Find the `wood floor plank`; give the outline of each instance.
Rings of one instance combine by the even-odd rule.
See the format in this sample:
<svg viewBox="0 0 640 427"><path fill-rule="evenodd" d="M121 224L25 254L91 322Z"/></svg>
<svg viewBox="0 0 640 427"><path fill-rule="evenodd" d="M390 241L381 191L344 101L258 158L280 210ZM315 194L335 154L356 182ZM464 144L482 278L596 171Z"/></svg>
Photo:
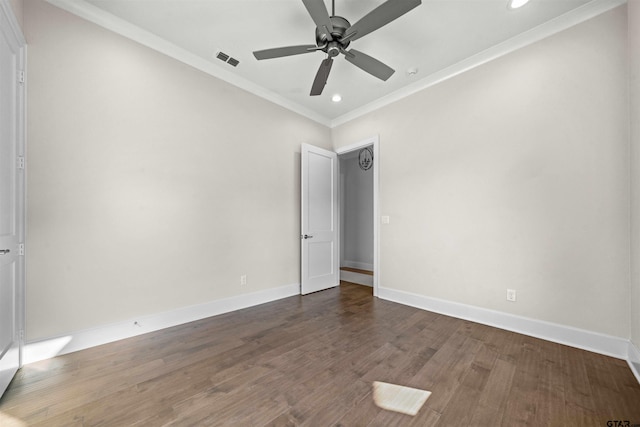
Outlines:
<svg viewBox="0 0 640 427"><path fill-rule="evenodd" d="M530 426L534 426L537 409L533 402L536 402L538 387L537 356L536 348L533 342L527 340L521 347L521 353L518 357L518 362L516 366L516 371L510 389L510 398L507 403L505 420L513 420L519 425Z"/></svg>
<svg viewBox="0 0 640 427"><path fill-rule="evenodd" d="M509 395L511 385L516 368L514 364L500 359L496 359L491 369L482 393L479 397L477 405L470 420L469 425L484 426L497 426L501 425Z"/></svg>
<svg viewBox="0 0 640 427"><path fill-rule="evenodd" d="M374 404L372 392L372 388L371 386L369 392L365 395L351 407L349 411L344 412L340 418L335 423L335 427L344 427L372 425L370 422L383 410Z"/></svg>
<svg viewBox="0 0 640 427"><path fill-rule="evenodd" d="M373 298L371 288L343 283L340 287L302 297L297 296L92 348L22 367L0 401L0 425L35 426L292 426L447 426L458 425L491 426L604 426L609 419L621 419L640 424L640 386L624 361ZM415 417L379 408L373 398L372 385L376 380L433 392Z"/></svg>
<svg viewBox="0 0 640 427"><path fill-rule="evenodd" d="M564 405L565 390L563 381L562 368L561 350L559 346L539 340L538 341L539 345L538 361L537 365L538 387L536 395L536 405L539 409L536 412L534 419L534 425L564 425L566 416Z"/></svg>

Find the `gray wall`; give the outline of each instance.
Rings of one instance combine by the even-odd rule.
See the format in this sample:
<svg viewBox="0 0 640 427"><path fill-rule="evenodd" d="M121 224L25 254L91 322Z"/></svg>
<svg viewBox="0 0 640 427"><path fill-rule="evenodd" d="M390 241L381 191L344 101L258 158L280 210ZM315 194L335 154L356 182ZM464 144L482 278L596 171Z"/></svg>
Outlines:
<svg viewBox="0 0 640 427"><path fill-rule="evenodd" d="M390 224L381 226L381 269L380 286L604 333L628 339L630 332L629 287L629 134L626 6L623 6L333 129L334 147L343 147L376 134L380 135L380 215L390 215ZM506 302L506 288L518 290L518 302Z"/></svg>
<svg viewBox="0 0 640 427"><path fill-rule="evenodd" d="M62 334L232 296L299 283L299 184L300 142L330 148L330 131L325 127L81 19L40 0L25 1L24 17L28 47L28 195L27 340ZM246 273L249 284L240 287L239 277Z"/></svg>
<svg viewBox="0 0 640 427"><path fill-rule="evenodd" d="M637 262L640 244L638 124L638 0L630 1L631 79L632 169L629 164L629 122L626 6L620 8L331 130L37 0L24 1L24 27L29 46L28 151L28 341L295 282L299 281L299 143L340 147L380 134L381 214L391 216L391 224L381 226L381 286L531 317L627 338L640 347L640 271ZM518 303L505 302L506 287L518 290ZM248 286L238 287L239 274L248 274ZM22 1L12 0L12 5L22 11Z"/></svg>

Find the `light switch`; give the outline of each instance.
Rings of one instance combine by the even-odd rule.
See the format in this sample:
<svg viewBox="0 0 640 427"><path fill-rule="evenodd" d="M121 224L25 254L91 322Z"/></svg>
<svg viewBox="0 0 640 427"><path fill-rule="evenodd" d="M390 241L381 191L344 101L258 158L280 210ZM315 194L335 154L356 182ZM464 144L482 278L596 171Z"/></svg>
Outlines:
<svg viewBox="0 0 640 427"><path fill-rule="evenodd" d="M389 224L390 222L390 217L388 216L382 216L381 219L382 224Z"/></svg>

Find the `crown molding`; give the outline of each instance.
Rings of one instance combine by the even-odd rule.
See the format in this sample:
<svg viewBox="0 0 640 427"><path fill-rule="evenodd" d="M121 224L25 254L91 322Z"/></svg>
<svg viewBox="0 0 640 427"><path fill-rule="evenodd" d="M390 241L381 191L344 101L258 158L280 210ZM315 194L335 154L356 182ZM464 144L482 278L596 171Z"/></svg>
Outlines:
<svg viewBox="0 0 640 427"><path fill-rule="evenodd" d="M7 0L0 0L0 17L2 24L0 26L0 30L5 34L5 38L11 45L12 49L17 49L25 46L26 42L19 23L18 22L11 6Z"/></svg>
<svg viewBox="0 0 640 427"><path fill-rule="evenodd" d="M334 119L329 118L262 87L250 81L217 66L207 60L98 8L82 0L45 0L51 4L89 21L184 63L282 107L330 128L334 128L369 113L491 61L583 22L624 4L628 0L595 0L510 39L439 71L368 104L364 105Z"/></svg>
<svg viewBox="0 0 640 427"><path fill-rule="evenodd" d="M455 64L432 74L410 85L404 87L383 97L332 120L330 127L334 128L369 113L421 91L493 60L501 57L595 17L610 10L627 3L627 0L594 0L582 6L555 18L530 30L520 34Z"/></svg>
<svg viewBox="0 0 640 427"><path fill-rule="evenodd" d="M51 4L95 24L186 64L196 69L219 79L307 118L326 126L330 126L330 120L322 115L287 99L248 80L235 74L223 69L201 57L190 52L156 35L111 14L82 0L45 0Z"/></svg>

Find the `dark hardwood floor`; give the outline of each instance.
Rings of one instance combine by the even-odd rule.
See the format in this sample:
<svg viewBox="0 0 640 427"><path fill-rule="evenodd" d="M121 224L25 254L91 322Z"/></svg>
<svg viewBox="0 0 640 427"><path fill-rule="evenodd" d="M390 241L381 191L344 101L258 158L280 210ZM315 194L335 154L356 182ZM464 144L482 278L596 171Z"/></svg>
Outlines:
<svg viewBox="0 0 640 427"><path fill-rule="evenodd" d="M97 347L25 366L17 375L0 403L0 426L159 426L163 425L194 426L333 426L607 426L610 420L629 420L629 425L640 424L640 386L624 361L373 298L370 287L346 284L341 287L302 297L290 298ZM381 381L432 391L432 395L415 417L378 409L372 399L372 381Z"/></svg>

